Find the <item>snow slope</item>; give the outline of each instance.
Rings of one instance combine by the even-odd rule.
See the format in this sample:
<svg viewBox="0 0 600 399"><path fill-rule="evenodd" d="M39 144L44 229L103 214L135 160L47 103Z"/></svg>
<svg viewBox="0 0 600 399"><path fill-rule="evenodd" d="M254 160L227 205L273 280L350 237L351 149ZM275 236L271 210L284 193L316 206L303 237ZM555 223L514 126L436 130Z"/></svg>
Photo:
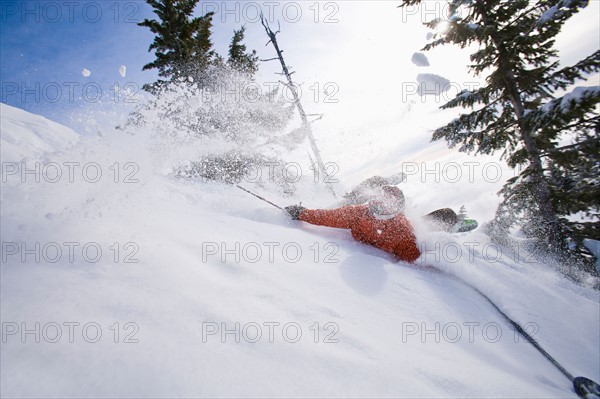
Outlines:
<svg viewBox="0 0 600 399"><path fill-rule="evenodd" d="M546 266L506 253L495 261L486 237L480 232L458 236L425 231L417 216L437 205L440 194L430 194L420 180L409 178L404 187L413 199L408 215L414 220L419 242L428 250L417 266L393 262L385 253L353 241L348 232L293 222L283 212L229 185L176 181L167 175L171 155L149 138L115 133L83 138L66 153L64 128L51 123L38 130L40 118L2 104L2 143L12 139L26 157L35 155L46 162L77 164L72 181L64 177L55 182L8 176L2 187L1 348L1 396L12 397L482 397L575 398L568 380L528 344L521 340L480 296L457 279L419 267L430 264L478 287L514 318L526 326L538 341L574 374L600 380L600 305L597 291L572 284ZM390 148L377 159L369 157L369 147L363 147L363 162L345 170L342 180L353 183L362 178L356 172L385 174L396 168L389 163L421 159L445 163L463 160L440 147L431 148L418 141ZM489 196L489 183L459 185L441 182L437 186L453 206ZM307 207L335 202L325 194L285 198L265 192L246 181L245 185L282 206L304 200ZM343 156L324 143L330 157L344 165L352 165L352 150ZM480 221L494 205L484 201L473 206ZM461 247L458 258L451 253Z"/></svg>
<svg viewBox="0 0 600 399"><path fill-rule="evenodd" d="M79 135L72 130L38 115L33 115L17 108L0 103L0 122L1 138L0 155L3 162L20 162L24 160L37 159L43 154L67 149L78 140Z"/></svg>

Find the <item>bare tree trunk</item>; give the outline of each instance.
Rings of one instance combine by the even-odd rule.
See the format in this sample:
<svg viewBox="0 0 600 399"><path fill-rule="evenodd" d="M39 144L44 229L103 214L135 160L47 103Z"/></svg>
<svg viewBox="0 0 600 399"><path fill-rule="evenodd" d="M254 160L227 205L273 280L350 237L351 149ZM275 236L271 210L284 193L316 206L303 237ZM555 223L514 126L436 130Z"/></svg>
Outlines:
<svg viewBox="0 0 600 399"><path fill-rule="evenodd" d="M291 76L295 72L290 72L286 64L282 54L283 52L279 47L276 36L279 31L273 33L268 23L261 14L261 22L270 40L270 42L276 50L277 56L281 64L283 73L288 81L287 85L292 93L294 100L294 104L298 110L303 124L303 128L306 132L310 145L315 157L318 168L320 171L325 183L334 196L337 196L331 184L329 175L327 172L323 162L313 134L312 129L300 100L298 92Z"/></svg>

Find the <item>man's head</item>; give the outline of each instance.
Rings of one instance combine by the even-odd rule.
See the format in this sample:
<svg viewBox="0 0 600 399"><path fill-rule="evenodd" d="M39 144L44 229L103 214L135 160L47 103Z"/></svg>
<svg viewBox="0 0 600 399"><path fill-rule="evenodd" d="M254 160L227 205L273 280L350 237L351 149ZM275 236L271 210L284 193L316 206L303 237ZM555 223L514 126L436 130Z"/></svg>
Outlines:
<svg viewBox="0 0 600 399"><path fill-rule="evenodd" d="M403 193L398 187L386 185L382 187L378 196L369 201L369 209L373 214L384 215L389 215L398 213L404 211L405 201Z"/></svg>

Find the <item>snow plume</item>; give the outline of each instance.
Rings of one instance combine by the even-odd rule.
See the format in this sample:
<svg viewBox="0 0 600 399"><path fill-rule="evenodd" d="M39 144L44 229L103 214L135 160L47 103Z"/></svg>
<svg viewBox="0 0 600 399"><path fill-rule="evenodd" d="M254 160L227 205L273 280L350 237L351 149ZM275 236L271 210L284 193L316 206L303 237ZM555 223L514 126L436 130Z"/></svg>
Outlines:
<svg viewBox="0 0 600 399"><path fill-rule="evenodd" d="M163 85L150 100L142 104L132 115L127 127L150 127L153 134L174 142L193 142L200 138L217 138L242 144L254 143L284 129L291 115L291 104L287 103L278 95L277 90L267 92L263 86L236 73L223 71L208 82L200 85L191 79L180 79L175 82Z"/></svg>
<svg viewBox="0 0 600 399"><path fill-rule="evenodd" d="M467 281L493 299L501 309L525 326L548 352L576 375L598 376L600 370L598 341L600 322L598 291L576 285L521 252L504 252L479 230L458 236L427 230L420 216L436 207L467 203L471 217L494 202L496 186L417 179L411 174L401 187L409 200L405 211L414 226L423 257L413 266L391 260L385 252L353 240L350 232L292 221L285 213L230 185L181 181L164 178L176 159L197 159L201 151L216 153L225 147L242 148L234 140L199 138L174 148L156 130L165 109L146 110L145 127L128 125L129 133L105 129L102 135L85 135L71 145L73 132L3 104L1 137L24 149L10 152L18 157L31 153L40 162L37 173L10 170L0 191L2 239L11 246L0 270L1 312L7 334L2 344L1 397L489 397L574 398L570 382L514 331L480 295L457 280ZM370 153L368 145L338 138L338 148L349 158L358 147L357 170L384 175L391 164L397 172L402 161L431 159L443 163L472 160L464 154L431 149L426 140L393 145L394 136L387 135L389 153ZM314 185L302 187L302 198L310 208L322 200L308 190ZM293 201L271 193L264 197L284 207ZM302 137L301 130L273 139L294 142ZM419 269L430 264L460 279ZM261 335L254 341L253 325ZM379 127L374 134L388 133Z"/></svg>
<svg viewBox="0 0 600 399"><path fill-rule="evenodd" d="M161 86L150 99L139 106L131 115L123 129L132 134L149 134L159 139L161 150L169 154L173 176L180 178L201 179L238 183L247 178L263 188L270 185L273 190L289 194L295 191L290 183L301 181L302 175L296 168L292 171L282 169L297 157L293 150L305 141L306 133L302 128L286 132L292 120L294 105L280 93L281 88L261 84L245 75L223 67L210 75L210 80L199 83L189 79L183 79Z"/></svg>
<svg viewBox="0 0 600 399"><path fill-rule="evenodd" d="M415 65L421 67L426 67L430 66L429 60L428 59L424 54L419 52L415 52L411 58L411 62Z"/></svg>
<svg viewBox="0 0 600 399"><path fill-rule="evenodd" d="M67 125L80 134L86 136L96 136L111 135L118 125L124 125L127 121L131 112L135 111L138 105L146 102L149 95L141 89L139 84L132 82L109 82L109 86L104 86L104 82L99 81L90 83L101 93L101 97L92 99L83 99L80 104L64 113L60 121Z"/></svg>
<svg viewBox="0 0 600 399"><path fill-rule="evenodd" d="M447 79L439 75L426 73L427 74L420 74L417 76L417 80L419 87L418 92L419 96L435 95L439 95L449 90L450 86L450 81Z"/></svg>

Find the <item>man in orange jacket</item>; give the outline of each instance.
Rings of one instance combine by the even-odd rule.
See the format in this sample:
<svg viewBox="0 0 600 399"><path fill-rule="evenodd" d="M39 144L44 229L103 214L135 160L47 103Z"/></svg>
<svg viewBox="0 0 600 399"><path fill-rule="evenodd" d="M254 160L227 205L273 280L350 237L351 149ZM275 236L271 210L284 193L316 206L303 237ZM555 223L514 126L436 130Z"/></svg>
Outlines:
<svg viewBox="0 0 600 399"><path fill-rule="evenodd" d="M403 213L405 200L402 191L394 186L384 186L379 190L380 195L369 200L366 205L346 206L337 209L325 210L311 210L298 205L289 206L284 208L289 212L293 219L307 222L312 224L338 228L350 229L353 237L359 241L376 247L393 254L400 260L413 263L420 255L420 251L417 245L413 227ZM454 220L449 220L448 224L456 222L456 214L450 210L454 215Z"/></svg>

